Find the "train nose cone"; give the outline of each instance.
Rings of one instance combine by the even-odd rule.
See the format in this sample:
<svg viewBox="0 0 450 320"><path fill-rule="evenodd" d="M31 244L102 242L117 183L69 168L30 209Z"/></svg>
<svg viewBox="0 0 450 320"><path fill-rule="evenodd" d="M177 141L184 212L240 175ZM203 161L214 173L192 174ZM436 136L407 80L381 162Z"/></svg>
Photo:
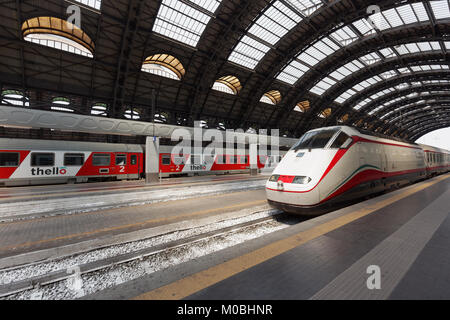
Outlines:
<svg viewBox="0 0 450 320"><path fill-rule="evenodd" d="M284 190L284 185L283 181L278 181L277 184L277 189L281 191Z"/></svg>

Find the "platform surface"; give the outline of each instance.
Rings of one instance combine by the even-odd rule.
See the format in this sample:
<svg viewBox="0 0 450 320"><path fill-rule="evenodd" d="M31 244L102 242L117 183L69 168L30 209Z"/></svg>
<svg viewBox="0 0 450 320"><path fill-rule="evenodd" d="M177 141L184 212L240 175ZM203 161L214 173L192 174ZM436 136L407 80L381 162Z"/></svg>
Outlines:
<svg viewBox="0 0 450 320"><path fill-rule="evenodd" d="M234 247L159 272L98 293L87 298L94 299L269 299L450 299L450 173L362 202ZM377 273L372 270L374 266L380 271L379 280L380 288L373 287L377 280Z"/></svg>

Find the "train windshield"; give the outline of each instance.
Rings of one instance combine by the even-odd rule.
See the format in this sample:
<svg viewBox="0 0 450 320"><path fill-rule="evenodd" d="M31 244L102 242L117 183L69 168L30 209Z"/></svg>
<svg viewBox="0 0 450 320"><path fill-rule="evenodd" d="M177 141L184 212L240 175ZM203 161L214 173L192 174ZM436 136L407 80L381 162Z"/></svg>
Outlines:
<svg viewBox="0 0 450 320"><path fill-rule="evenodd" d="M334 129L328 129L310 132L308 132L302 136L298 142L293 146L291 150L295 150L296 151L302 149L320 149L325 147L332 138L339 130L338 128Z"/></svg>

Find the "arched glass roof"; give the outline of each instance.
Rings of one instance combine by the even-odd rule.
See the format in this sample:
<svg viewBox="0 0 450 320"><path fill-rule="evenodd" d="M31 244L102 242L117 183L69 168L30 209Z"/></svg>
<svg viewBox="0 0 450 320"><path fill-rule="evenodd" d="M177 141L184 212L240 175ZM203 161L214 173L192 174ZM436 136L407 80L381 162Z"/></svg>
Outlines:
<svg viewBox="0 0 450 320"><path fill-rule="evenodd" d="M340 49L351 44L355 41L371 35L377 32L377 29L383 31L397 27L417 23L429 22L442 19L450 18L450 14L447 0L443 1L430 1L432 10L428 13L423 3L419 2L410 4L403 4L395 8L390 9L373 14L368 17L356 21L351 24L339 27L329 35L322 38L309 46L298 55L278 74L277 79L290 84L294 84L307 72L317 64ZM399 48L399 53L404 54L407 52L419 52L424 50L424 48L409 47L405 48ZM367 64L373 63L382 58L371 54L361 59ZM385 59L395 54L390 48L380 52Z"/></svg>
<svg viewBox="0 0 450 320"><path fill-rule="evenodd" d="M410 84L406 82L399 85L407 85L407 88L413 89L416 88L418 92L414 92L407 95L401 96L385 102L376 106L373 110L368 110L368 114L371 115L382 109L390 104L390 102L397 102L402 100L407 99L413 96L424 95L440 92L441 91L432 91L424 92L420 90L424 85L434 83L446 84L450 86L450 81L435 80L429 80L425 81L413 82ZM368 104L374 102L374 100L379 99L393 92L397 92L402 93L399 91L394 87L393 87L378 92L365 99L354 106L354 110L358 110L364 107Z"/></svg>
<svg viewBox="0 0 450 320"><path fill-rule="evenodd" d="M76 26L64 20L58 18L45 16L46 17L38 17L29 19L24 22L22 26L22 33L24 40L46 46L65 51L85 56L92 58L95 48L94 42L91 39L85 32Z"/></svg>
<svg viewBox="0 0 450 320"><path fill-rule="evenodd" d="M251 69L254 69L259 62L270 49L273 46L284 36L306 17L310 16L314 12L323 5L323 1L319 0L277 0L269 4L251 26L230 55L228 60Z"/></svg>
<svg viewBox="0 0 450 320"><path fill-rule="evenodd" d="M185 0L181 1L177 0L162 0L153 28L153 31L164 36L196 48L198 42L211 18L214 14L222 0Z"/></svg>
<svg viewBox="0 0 450 320"><path fill-rule="evenodd" d="M436 51L443 52L439 42L435 41L436 42L428 42L410 43L397 46L393 48L388 47L380 50L380 53L374 52L363 56L348 63L334 71L317 83L310 91L318 95L322 95L330 88L336 84L344 80L344 78L351 76L352 74L361 70L373 63L389 57L397 56L399 57L403 55L421 52L425 52ZM344 94L337 98L336 102L343 103L346 99L346 94ZM395 74L392 72L389 74L382 74L383 78L389 78ZM377 78L376 80L381 81L382 79ZM348 92L352 92L351 88ZM412 70L408 70L410 73ZM403 73L407 73L405 70ZM449 45L449 49L450 49L450 42Z"/></svg>
<svg viewBox="0 0 450 320"><path fill-rule="evenodd" d="M409 74L413 72L410 68L399 68L384 72L372 77L362 81L356 85L351 88L347 90L334 100L335 102L342 103L346 102L350 98L355 95L359 92L364 90L376 84L397 76L402 75ZM430 65L430 70L449 70L449 65ZM409 85L408 83L402 83L393 88L400 89ZM362 105L357 105L354 109L359 109Z"/></svg>

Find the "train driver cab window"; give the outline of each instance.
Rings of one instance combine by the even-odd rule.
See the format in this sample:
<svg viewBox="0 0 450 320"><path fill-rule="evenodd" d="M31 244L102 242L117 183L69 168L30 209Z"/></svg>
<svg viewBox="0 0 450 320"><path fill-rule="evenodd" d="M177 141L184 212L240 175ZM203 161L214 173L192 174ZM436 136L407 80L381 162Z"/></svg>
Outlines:
<svg viewBox="0 0 450 320"><path fill-rule="evenodd" d="M131 165L136 165L137 163L137 155L131 155L130 160Z"/></svg>
<svg viewBox="0 0 450 320"><path fill-rule="evenodd" d="M171 163L171 159L170 155L163 155L162 158L162 165L170 165Z"/></svg>
<svg viewBox="0 0 450 320"><path fill-rule="evenodd" d="M121 166L125 166L127 163L127 155L123 154L117 154L116 157L116 165Z"/></svg>
<svg viewBox="0 0 450 320"><path fill-rule="evenodd" d="M110 156L109 154L94 154L92 158L92 165L95 166L109 166L111 161Z"/></svg>
<svg viewBox="0 0 450 320"><path fill-rule="evenodd" d="M0 167L15 167L19 166L19 157L20 157L19 153L5 152L1 152L0 155Z"/></svg>
<svg viewBox="0 0 450 320"><path fill-rule="evenodd" d="M54 166L55 162L55 154L53 153L32 153L31 156L31 166Z"/></svg>
<svg viewBox="0 0 450 320"><path fill-rule="evenodd" d="M346 148L351 144L352 140L346 133L342 132L341 132L335 140L331 146L331 148Z"/></svg>
<svg viewBox="0 0 450 320"><path fill-rule="evenodd" d="M73 154L67 153L65 154L64 155L64 166L82 166L84 163L84 154Z"/></svg>
<svg viewBox="0 0 450 320"><path fill-rule="evenodd" d="M338 129L327 129L323 130L320 130L309 132L303 135L297 143L293 146L291 150L297 151L303 149L320 149L324 148L335 134L337 133Z"/></svg>

